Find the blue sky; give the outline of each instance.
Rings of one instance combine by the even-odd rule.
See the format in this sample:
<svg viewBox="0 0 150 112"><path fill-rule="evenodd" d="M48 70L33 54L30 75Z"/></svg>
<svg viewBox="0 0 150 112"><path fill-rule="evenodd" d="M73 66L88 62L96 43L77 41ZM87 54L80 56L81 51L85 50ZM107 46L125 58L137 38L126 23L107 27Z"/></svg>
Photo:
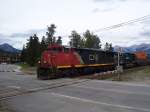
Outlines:
<svg viewBox="0 0 150 112"><path fill-rule="evenodd" d="M7 42L17 48L21 49L23 45L31 34L36 33L41 38L42 35L45 35L45 31L47 26L53 23L57 25L57 31L56 36L59 35L63 36L63 44L67 44L69 39L67 35L70 35L71 31L75 30L80 33L84 32L87 29L94 31L98 29L117 24L124 22L141 17L146 15L150 15L150 0L0 0L0 44ZM98 35L101 39L102 43L109 42L114 45L129 46L135 44L146 43L150 43L150 19L145 21L125 26L120 28L98 32L93 32Z"/></svg>

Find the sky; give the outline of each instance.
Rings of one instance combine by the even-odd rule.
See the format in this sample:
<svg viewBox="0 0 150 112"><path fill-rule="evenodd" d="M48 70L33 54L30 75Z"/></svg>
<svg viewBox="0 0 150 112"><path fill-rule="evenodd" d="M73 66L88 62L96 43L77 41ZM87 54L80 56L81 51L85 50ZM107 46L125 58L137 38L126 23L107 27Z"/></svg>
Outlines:
<svg viewBox="0 0 150 112"><path fill-rule="evenodd" d="M69 40L68 36L70 35L72 30L76 30L77 32L82 34L84 32L88 29L94 33L94 34L98 35L102 43L108 42L113 44L113 46L117 45L122 46L130 46L136 44L146 43L150 43L150 18L145 20L118 28L109 30L105 30L97 31L99 29L107 27L138 18L145 16L150 15L150 0L0 0L0 44L7 43L21 50L24 43L25 44L30 36L36 33L40 39L45 34L47 26L54 23L57 27L55 36L63 36L63 45L67 45Z"/></svg>

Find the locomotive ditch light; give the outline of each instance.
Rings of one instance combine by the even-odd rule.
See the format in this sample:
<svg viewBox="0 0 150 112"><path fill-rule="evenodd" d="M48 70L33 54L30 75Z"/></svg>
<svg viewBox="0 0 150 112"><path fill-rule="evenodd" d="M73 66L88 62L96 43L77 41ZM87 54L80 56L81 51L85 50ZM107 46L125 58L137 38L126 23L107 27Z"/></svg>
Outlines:
<svg viewBox="0 0 150 112"><path fill-rule="evenodd" d="M40 62L42 61L38 61L38 64L42 63Z"/></svg>
<svg viewBox="0 0 150 112"><path fill-rule="evenodd" d="M44 64L48 62L46 61L44 61Z"/></svg>

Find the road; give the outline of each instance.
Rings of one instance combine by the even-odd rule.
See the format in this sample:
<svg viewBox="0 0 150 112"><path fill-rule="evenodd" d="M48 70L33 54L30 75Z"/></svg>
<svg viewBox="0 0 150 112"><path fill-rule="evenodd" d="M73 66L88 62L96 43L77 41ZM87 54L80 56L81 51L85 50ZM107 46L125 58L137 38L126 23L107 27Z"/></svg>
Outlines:
<svg viewBox="0 0 150 112"><path fill-rule="evenodd" d="M23 73L19 71L17 66L13 65L0 65L0 102L5 103L10 110L14 112L150 112L150 85L145 85L129 83L117 82L106 81L102 81L86 79L72 79L66 78L51 80L46 80L42 81L36 79L36 76L32 75L28 75Z"/></svg>

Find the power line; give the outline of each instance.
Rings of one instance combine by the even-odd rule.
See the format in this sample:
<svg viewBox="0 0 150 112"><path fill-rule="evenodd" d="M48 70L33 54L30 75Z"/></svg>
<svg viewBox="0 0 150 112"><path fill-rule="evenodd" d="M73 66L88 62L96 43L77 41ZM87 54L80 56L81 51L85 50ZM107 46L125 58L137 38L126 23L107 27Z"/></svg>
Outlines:
<svg viewBox="0 0 150 112"><path fill-rule="evenodd" d="M147 15L145 16L131 20L129 20L129 21L118 24L107 27L101 28L93 31L91 32L97 33L95 32L100 32L101 31L114 29L128 25L139 22L143 21L147 19L150 19L150 15ZM70 35L63 35L65 36L60 36L63 37L67 37ZM82 35L84 33L78 33Z"/></svg>
<svg viewBox="0 0 150 112"><path fill-rule="evenodd" d="M135 19L125 22L118 24L107 27L98 29L92 32L98 32L104 30L109 30L114 29L125 26L125 25L129 25L135 23L140 22L147 19L150 19L150 15L146 15L148 16L144 16L140 18Z"/></svg>

